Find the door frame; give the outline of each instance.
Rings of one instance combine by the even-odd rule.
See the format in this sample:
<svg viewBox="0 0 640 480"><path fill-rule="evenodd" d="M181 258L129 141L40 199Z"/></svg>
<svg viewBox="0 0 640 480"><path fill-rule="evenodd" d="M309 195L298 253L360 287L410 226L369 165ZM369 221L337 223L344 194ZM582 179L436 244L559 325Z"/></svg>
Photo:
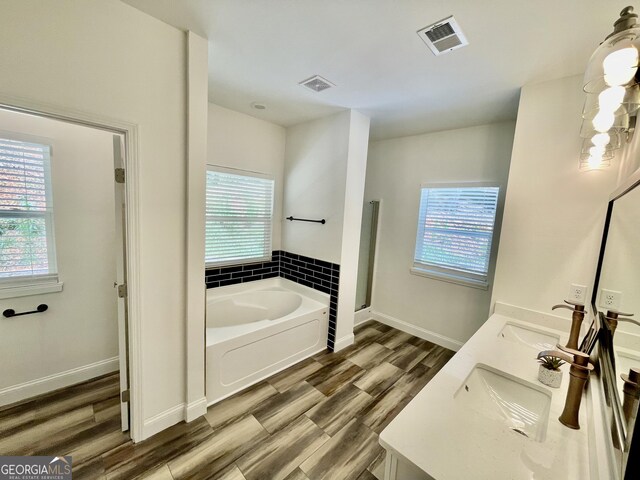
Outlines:
<svg viewBox="0 0 640 480"><path fill-rule="evenodd" d="M126 172L125 193L126 228L126 250L127 294L126 298L128 313L128 336L129 370L128 374L130 391L130 436L134 443L143 439L142 390L141 326L140 269L140 244L139 161L138 125L128 122L22 98L0 94L0 108L20 113L25 113L102 130L124 136L124 167Z"/></svg>

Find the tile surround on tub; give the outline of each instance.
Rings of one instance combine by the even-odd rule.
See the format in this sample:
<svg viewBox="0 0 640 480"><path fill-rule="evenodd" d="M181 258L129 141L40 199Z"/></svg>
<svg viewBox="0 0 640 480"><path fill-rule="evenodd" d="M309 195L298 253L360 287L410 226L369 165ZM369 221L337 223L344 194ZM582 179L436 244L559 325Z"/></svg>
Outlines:
<svg viewBox="0 0 640 480"><path fill-rule="evenodd" d="M335 343L338 290L340 265L276 249L272 254L272 261L207 269L205 273L206 284L207 288L214 288L223 286L260 280L279 276L330 295L330 309L327 347L333 351Z"/></svg>

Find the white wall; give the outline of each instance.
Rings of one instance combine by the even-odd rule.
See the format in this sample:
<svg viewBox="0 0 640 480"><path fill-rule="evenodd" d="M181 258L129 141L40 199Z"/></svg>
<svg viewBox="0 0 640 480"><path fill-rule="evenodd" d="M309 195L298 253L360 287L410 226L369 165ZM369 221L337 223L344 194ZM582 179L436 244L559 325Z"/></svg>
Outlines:
<svg viewBox="0 0 640 480"><path fill-rule="evenodd" d="M522 89L516 128L492 303L497 301L533 310L549 313L552 306L567 298L571 283L576 283L592 288L608 198L616 183L616 167L602 171L580 172L578 168L581 140L578 135L581 123L581 112L584 100L581 75L527 86ZM561 309L559 315L570 316L570 312Z"/></svg>
<svg viewBox="0 0 640 480"><path fill-rule="evenodd" d="M282 234L282 244L283 250L333 263L340 264L344 213L344 206L351 111L345 111L327 117L289 127L286 133L285 180L283 216L312 219L326 219L325 225L312 223L283 221Z"/></svg>
<svg viewBox="0 0 640 480"><path fill-rule="evenodd" d="M337 312L336 351L353 342L354 307L357 275L358 254L369 131L369 118L355 111L349 110L287 128L285 162L285 182L283 216L291 216L310 219L326 219L326 224L282 221L282 248L287 251L341 265Z"/></svg>
<svg viewBox="0 0 640 480"><path fill-rule="evenodd" d="M20 99L119 120L138 125L140 175L139 196L141 241L140 268L141 333L139 341L142 369L140 376L143 394L141 420L147 433L182 419L186 375L185 354L186 162L186 37L184 33L116 0L58 0L54 2L35 0L3 0L0 24L0 96Z"/></svg>
<svg viewBox="0 0 640 480"><path fill-rule="evenodd" d="M450 348L456 348L476 331L488 317L491 292L411 274L415 244L421 183L429 182L497 182L501 188L496 229L498 229L508 172L513 138L514 124L509 122L372 142L370 146L365 196L364 201L380 200L379 231L372 304L373 310L386 316L387 321L400 320L399 326ZM489 278L491 282L495 260L490 265ZM497 236L493 244L494 253L497 246Z"/></svg>
<svg viewBox="0 0 640 480"><path fill-rule="evenodd" d="M281 247L281 227L283 196L283 176L285 149L285 129L278 125L209 103L208 140L208 148L207 163L216 165L268 174L272 175L275 180L273 238L273 249L278 251Z"/></svg>
<svg viewBox="0 0 640 480"><path fill-rule="evenodd" d="M0 404L10 403L118 369L118 332L117 299L113 284L116 277L116 246L112 135L106 132L42 118L0 110L0 136L7 132L35 136L34 141L46 142L52 146L51 161L55 241L59 280L65 284L62 292L0 300L0 311L10 307L18 312L32 310L41 303L48 304L49 310L41 314L11 318L0 317ZM83 372L69 373L51 381L44 378L84 367L88 369Z"/></svg>

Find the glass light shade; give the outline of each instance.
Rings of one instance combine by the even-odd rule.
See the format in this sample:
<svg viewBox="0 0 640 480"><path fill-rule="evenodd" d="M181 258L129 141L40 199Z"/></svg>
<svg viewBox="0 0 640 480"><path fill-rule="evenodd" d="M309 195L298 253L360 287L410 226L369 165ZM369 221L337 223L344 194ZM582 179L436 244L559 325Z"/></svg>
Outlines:
<svg viewBox="0 0 640 480"><path fill-rule="evenodd" d="M596 50L590 58L584 79L584 91L588 93L594 93L598 94L607 88L613 86L629 86L638 84L638 68L640 60L640 25L618 33L605 40Z"/></svg>
<svg viewBox="0 0 640 480"><path fill-rule="evenodd" d="M599 93L587 93L582 115L584 119L593 120L596 115L601 112L610 112L617 116L620 115L634 115L640 108L640 84L634 84L626 87L619 86L607 87Z"/></svg>
<svg viewBox="0 0 640 480"><path fill-rule="evenodd" d="M607 150L601 149L597 151L598 147L590 147L589 151L585 152L586 153L581 153L580 157L581 161L586 161L593 158L598 158L604 160L609 160L613 158L614 154L613 150Z"/></svg>
<svg viewBox="0 0 640 480"><path fill-rule="evenodd" d="M583 171L596 170L603 169L609 167L611 163L609 158L590 157L585 159L581 159L579 167L579 170Z"/></svg>
<svg viewBox="0 0 640 480"><path fill-rule="evenodd" d="M621 135L614 133L609 134L607 133L599 133L590 138L584 138L581 151L581 158L590 155L593 147L600 147L606 153L610 152L613 157L613 151L621 147Z"/></svg>
<svg viewBox="0 0 640 480"><path fill-rule="evenodd" d="M580 156L580 162L579 169L584 171L587 170L593 170L602 169L610 166L610 162L614 155L612 150L607 150L603 147L597 146L590 146L586 152L583 146L583 151Z"/></svg>
<svg viewBox="0 0 640 480"><path fill-rule="evenodd" d="M614 135L628 130L630 122L628 113L621 113L615 114L598 110L594 116L584 118L581 126L580 135L583 138L591 138L600 133L606 133L610 135Z"/></svg>

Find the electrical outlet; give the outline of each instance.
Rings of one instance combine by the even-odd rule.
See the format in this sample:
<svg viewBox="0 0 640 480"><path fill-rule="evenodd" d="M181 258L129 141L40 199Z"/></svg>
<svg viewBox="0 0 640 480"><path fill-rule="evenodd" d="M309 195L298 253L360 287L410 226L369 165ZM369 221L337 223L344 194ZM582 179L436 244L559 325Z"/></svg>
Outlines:
<svg viewBox="0 0 640 480"><path fill-rule="evenodd" d="M600 298L600 306L608 310L619 311L621 303L621 292L603 289L602 288Z"/></svg>
<svg viewBox="0 0 640 480"><path fill-rule="evenodd" d="M584 305L586 301L586 297L587 287L582 285L572 284L570 289L569 296L569 301L580 304Z"/></svg>

